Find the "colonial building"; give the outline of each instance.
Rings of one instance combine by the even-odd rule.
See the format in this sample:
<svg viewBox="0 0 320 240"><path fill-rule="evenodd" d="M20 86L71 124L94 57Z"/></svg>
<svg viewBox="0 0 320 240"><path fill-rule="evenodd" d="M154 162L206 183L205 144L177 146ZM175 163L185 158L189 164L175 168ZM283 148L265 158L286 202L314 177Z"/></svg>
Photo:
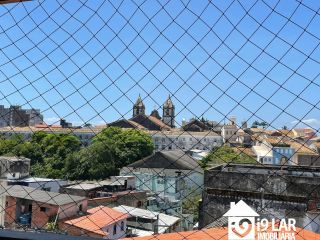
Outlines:
<svg viewBox="0 0 320 240"><path fill-rule="evenodd" d="M163 121L164 123L172 128L176 127L175 126L175 107L172 102L170 94L168 98L166 101L163 106Z"/></svg>
<svg viewBox="0 0 320 240"><path fill-rule="evenodd" d="M147 131L152 138L154 143L155 151L168 150L181 150L186 151L194 149L201 150L210 150L215 147L222 146L223 142L222 136L212 131L191 132L185 131L178 129L173 129L170 131Z"/></svg>
<svg viewBox="0 0 320 240"><path fill-rule="evenodd" d="M124 176L131 175L136 177L136 189L150 191L175 200L179 200L183 199L191 193L194 192L201 192L203 181L203 171L199 164L199 162L181 150L174 151L165 151L157 152L145 158L131 164L121 169L120 174Z"/></svg>
<svg viewBox="0 0 320 240"><path fill-rule="evenodd" d="M128 119L121 119L111 123L107 126L114 126L124 128L133 128L145 130L156 130L154 131L169 130L175 127L175 107L172 101L170 95L163 105L163 114L162 119L159 113L155 108L150 115L146 115L145 110L145 106L142 99L140 94L136 102L133 106L133 113L132 118Z"/></svg>
<svg viewBox="0 0 320 240"><path fill-rule="evenodd" d="M208 131L212 131L216 133L220 134L221 132L222 125L219 123L215 121L211 121L207 120L202 117L201 119L192 118L188 122L184 120L182 123L182 128L184 131L199 132Z"/></svg>
<svg viewBox="0 0 320 240"><path fill-rule="evenodd" d="M237 133L238 129L237 126L234 121L232 121L228 124L223 126L221 130L221 135L225 143L229 143L236 142L237 138Z"/></svg>

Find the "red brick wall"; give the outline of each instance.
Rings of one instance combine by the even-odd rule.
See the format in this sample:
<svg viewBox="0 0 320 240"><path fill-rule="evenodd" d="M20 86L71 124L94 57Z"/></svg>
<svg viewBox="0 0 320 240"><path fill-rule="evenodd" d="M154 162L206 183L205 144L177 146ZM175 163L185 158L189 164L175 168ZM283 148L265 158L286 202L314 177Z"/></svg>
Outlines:
<svg viewBox="0 0 320 240"><path fill-rule="evenodd" d="M32 206L31 225L32 228L44 228L49 221L54 221L57 214L59 210L59 206L47 204L36 202L32 202ZM5 226L9 227L18 222L16 220L16 213L17 203L16 198L10 197L12 196L7 196L6 201L7 202L5 210ZM78 206L73 203L69 205L65 205L66 209L65 210L70 216L69 217L76 215L78 210ZM87 200L82 202L83 207L83 211L86 212L87 210ZM45 211L41 211L42 206L47 209ZM61 219L63 215L60 211Z"/></svg>
<svg viewBox="0 0 320 240"><path fill-rule="evenodd" d="M33 202L32 205L32 212L31 227L36 228L44 228L47 223L49 222L51 216L54 220L54 218L58 212L58 208L60 208L57 206L46 204L35 202ZM45 212L41 211L41 207L45 207L46 209L46 211Z"/></svg>
<svg viewBox="0 0 320 240"><path fill-rule="evenodd" d="M16 199L10 196L7 196L6 199L5 216L5 225L7 226L12 224L15 223L16 217Z"/></svg>

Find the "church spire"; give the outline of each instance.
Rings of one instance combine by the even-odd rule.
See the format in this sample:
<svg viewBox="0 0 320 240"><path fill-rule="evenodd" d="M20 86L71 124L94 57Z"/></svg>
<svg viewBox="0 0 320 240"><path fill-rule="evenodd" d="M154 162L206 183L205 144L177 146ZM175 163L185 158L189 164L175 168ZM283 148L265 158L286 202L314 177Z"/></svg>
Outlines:
<svg viewBox="0 0 320 240"><path fill-rule="evenodd" d="M137 116L138 115L145 115L145 106L140 95L140 93L136 102L133 107L133 117Z"/></svg>
<svg viewBox="0 0 320 240"><path fill-rule="evenodd" d="M171 95L169 95L167 100L165 102L163 106L163 122L169 126L173 128L175 127L175 107L171 99Z"/></svg>

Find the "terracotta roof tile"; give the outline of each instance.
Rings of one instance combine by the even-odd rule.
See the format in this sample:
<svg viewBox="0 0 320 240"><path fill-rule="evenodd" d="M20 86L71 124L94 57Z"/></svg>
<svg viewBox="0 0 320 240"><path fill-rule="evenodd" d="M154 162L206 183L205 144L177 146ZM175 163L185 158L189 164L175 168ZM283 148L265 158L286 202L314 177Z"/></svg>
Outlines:
<svg viewBox="0 0 320 240"><path fill-rule="evenodd" d="M70 219L63 222L66 224L80 228L86 230L86 231L95 233L103 236L107 236L107 233L101 230L104 227L122 220L127 218L130 216L127 214L125 214L114 209L103 206L99 206L88 210L88 215L87 215L77 218Z"/></svg>
<svg viewBox="0 0 320 240"><path fill-rule="evenodd" d="M248 156L256 157L256 155L253 151L252 148L238 147L233 147L233 150L238 154L244 154Z"/></svg>
<svg viewBox="0 0 320 240"><path fill-rule="evenodd" d="M287 142L291 147L295 149L296 153L301 154L317 155L317 152L308 146L295 141L291 141Z"/></svg>
<svg viewBox="0 0 320 240"><path fill-rule="evenodd" d="M160 129L169 129L171 128L160 120L155 117L151 116L148 116L149 120L151 121L160 127L162 128Z"/></svg>
<svg viewBox="0 0 320 240"><path fill-rule="evenodd" d="M219 240L228 240L228 229L226 228L220 227L222 228L214 228L183 232L171 233L163 234L152 236L142 237L128 238L122 239L125 240ZM320 234L315 233L307 230L302 229L297 227L296 229L295 236L295 240L316 240L320 239Z"/></svg>

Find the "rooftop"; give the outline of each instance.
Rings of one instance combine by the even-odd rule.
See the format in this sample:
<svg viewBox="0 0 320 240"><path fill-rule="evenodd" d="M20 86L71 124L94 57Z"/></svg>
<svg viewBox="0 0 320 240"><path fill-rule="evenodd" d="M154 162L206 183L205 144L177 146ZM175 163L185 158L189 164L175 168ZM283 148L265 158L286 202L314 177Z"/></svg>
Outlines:
<svg viewBox="0 0 320 240"><path fill-rule="evenodd" d="M221 227L219 228L213 228L191 231L181 232L162 234L150 237L144 237L126 238L122 240L154 240L152 239L161 240L215 240L228 240L228 229L226 228ZM294 235L296 240L313 240L320 239L320 235L310 231L297 227Z"/></svg>
<svg viewBox="0 0 320 240"><path fill-rule="evenodd" d="M15 198L19 198L26 199L38 202L45 203L53 205L64 205L72 203L76 203L85 200L85 198L83 197L76 196L67 194L63 194L54 192L50 192L41 190L38 190L34 188L24 186L16 185L13 185L9 186L0 186L0 191L1 195L4 194L11 196Z"/></svg>
<svg viewBox="0 0 320 240"><path fill-rule="evenodd" d="M191 138L198 137L222 136L212 131L204 131L200 132L188 131L183 131L185 130L178 128L174 128L176 129L173 129L165 131L146 131L150 134L153 135L162 134L160 135L170 136L174 136L176 137L183 136L183 137L190 136Z"/></svg>
<svg viewBox="0 0 320 240"><path fill-rule="evenodd" d="M91 190L102 187L103 186L98 183L79 183L81 184L77 184L64 187L67 189L87 190Z"/></svg>
<svg viewBox="0 0 320 240"><path fill-rule="evenodd" d="M0 156L0 161L9 161L13 162L18 161L16 162L22 161L26 161L30 162L30 159L28 158L23 157L11 156Z"/></svg>
<svg viewBox="0 0 320 240"><path fill-rule="evenodd" d="M65 181L67 180L57 179L46 178L34 177L27 177L27 178L16 180L7 180L10 181L17 182L15 181L29 183L48 182L54 182Z"/></svg>
<svg viewBox="0 0 320 240"><path fill-rule="evenodd" d="M238 147L233 147L232 149L238 154L246 154L244 155L255 157L256 155L252 149L253 148Z"/></svg>
<svg viewBox="0 0 320 240"><path fill-rule="evenodd" d="M147 219L157 220L158 216L159 218L159 233L162 233L166 231L166 229L178 222L180 219L177 217L172 216L161 213L143 209L131 207L123 205L121 205L117 207L112 208L114 209L121 212L128 214L131 216L136 217Z"/></svg>
<svg viewBox="0 0 320 240"><path fill-rule="evenodd" d="M117 222L125 219L129 217L129 215L127 214L108 207L103 206L99 206L88 210L88 215L86 215L81 217L70 219L63 222L66 224L71 225L85 230L91 232L104 236L108 235L109 234L101 229L104 228L104 227Z"/></svg>
<svg viewBox="0 0 320 240"><path fill-rule="evenodd" d="M259 146L253 146L252 149L256 156L257 155L267 157L273 157L273 154L272 149L269 148L263 145Z"/></svg>
<svg viewBox="0 0 320 240"><path fill-rule="evenodd" d="M320 167L302 166L291 166L269 165L246 164L222 164L222 165L210 168L208 171L213 171L235 173L257 174L264 175L278 175L281 173L282 176L293 176L297 177L316 178L320 178Z"/></svg>
<svg viewBox="0 0 320 240"><path fill-rule="evenodd" d="M197 161L193 158L181 150L173 150L171 151L163 151L157 152L145 158L131 164L127 166L129 167L138 168L162 168L168 169L191 170L197 170L201 169Z"/></svg>

